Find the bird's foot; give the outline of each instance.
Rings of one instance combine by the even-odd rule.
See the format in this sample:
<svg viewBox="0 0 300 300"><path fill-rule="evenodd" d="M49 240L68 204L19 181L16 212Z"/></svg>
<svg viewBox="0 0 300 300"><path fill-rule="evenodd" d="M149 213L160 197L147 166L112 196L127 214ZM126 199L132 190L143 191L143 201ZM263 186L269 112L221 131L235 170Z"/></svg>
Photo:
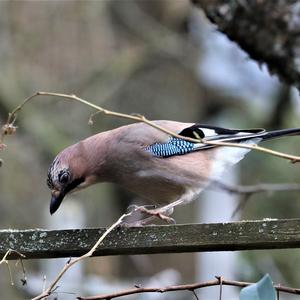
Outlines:
<svg viewBox="0 0 300 300"><path fill-rule="evenodd" d="M126 228L137 227L152 226L156 226L156 224L150 223L153 219L153 217L151 217L151 221L146 219L150 219L150 218L145 219L131 222L122 222L119 227L122 228L120 227Z"/></svg>
<svg viewBox="0 0 300 300"><path fill-rule="evenodd" d="M150 215L152 217L156 217L164 221L169 224L176 224L176 221L172 218L164 214L159 210L161 209L154 209L150 210L145 207L146 206L142 206L137 208L138 211L144 214ZM145 222L148 218L145 219L140 221L141 222Z"/></svg>
<svg viewBox="0 0 300 300"><path fill-rule="evenodd" d="M156 205L148 205L140 206L133 204L131 205L129 205L126 211L128 212L126 213L132 213L137 211L138 212L142 212L142 209L147 209L145 210L150 209L148 210L152 209L155 209L156 207Z"/></svg>
<svg viewBox="0 0 300 300"><path fill-rule="evenodd" d="M158 218L165 222L169 224L176 224L176 221L172 218L167 215L170 215L173 211L173 209L169 209L167 210L163 208L158 208L154 205L136 206L138 205L130 205L127 210L127 212L131 213L135 213L135 212L150 216L143 219L137 221L129 222L122 222L121 226L126 227L139 227L148 225L156 225L152 223L156 218Z"/></svg>

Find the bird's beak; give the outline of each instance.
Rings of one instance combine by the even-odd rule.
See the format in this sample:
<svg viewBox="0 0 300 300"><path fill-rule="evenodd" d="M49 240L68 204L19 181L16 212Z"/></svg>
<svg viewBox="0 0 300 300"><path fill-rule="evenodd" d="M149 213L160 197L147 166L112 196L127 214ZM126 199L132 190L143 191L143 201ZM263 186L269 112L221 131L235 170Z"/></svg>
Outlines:
<svg viewBox="0 0 300 300"><path fill-rule="evenodd" d="M64 199L65 194L64 192L60 192L56 191L52 193L50 204L50 213L51 215L55 213L61 204L63 199Z"/></svg>

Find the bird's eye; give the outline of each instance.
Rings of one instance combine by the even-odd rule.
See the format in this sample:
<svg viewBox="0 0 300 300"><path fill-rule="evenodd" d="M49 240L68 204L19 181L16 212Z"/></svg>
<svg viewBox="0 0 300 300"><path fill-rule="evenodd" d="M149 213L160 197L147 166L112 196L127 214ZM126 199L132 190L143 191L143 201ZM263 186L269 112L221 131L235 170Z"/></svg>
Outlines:
<svg viewBox="0 0 300 300"><path fill-rule="evenodd" d="M58 177L60 183L63 184L67 183L68 182L70 177L69 172L65 171L63 172L61 172Z"/></svg>

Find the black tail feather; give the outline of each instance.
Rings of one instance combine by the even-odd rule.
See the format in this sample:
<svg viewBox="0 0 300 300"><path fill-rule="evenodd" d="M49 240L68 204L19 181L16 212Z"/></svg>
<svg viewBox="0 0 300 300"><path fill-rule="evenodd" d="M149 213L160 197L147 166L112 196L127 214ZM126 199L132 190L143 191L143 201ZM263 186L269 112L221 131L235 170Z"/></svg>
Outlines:
<svg viewBox="0 0 300 300"><path fill-rule="evenodd" d="M285 129L270 131L267 132L262 136L263 140L268 140L273 139L279 137L285 136L300 135L300 128L292 128L288 129Z"/></svg>

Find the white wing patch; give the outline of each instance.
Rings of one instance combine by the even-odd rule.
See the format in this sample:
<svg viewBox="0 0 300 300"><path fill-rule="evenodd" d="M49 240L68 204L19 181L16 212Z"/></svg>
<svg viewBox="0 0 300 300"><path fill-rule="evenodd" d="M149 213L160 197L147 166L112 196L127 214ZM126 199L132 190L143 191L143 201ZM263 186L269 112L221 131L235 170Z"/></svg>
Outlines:
<svg viewBox="0 0 300 300"><path fill-rule="evenodd" d="M227 139L232 140L230 139L238 138L242 136L246 136L248 135L250 136L254 134L251 132L246 132L242 131L232 134L220 134L216 133L216 131L212 129L204 128L198 128L202 130L205 136L205 138L212 138L216 137L218 139Z"/></svg>
<svg viewBox="0 0 300 300"><path fill-rule="evenodd" d="M224 171L236 164L243 159L246 154L252 150L250 149L241 148L235 147L220 147L217 151L216 157L214 159L214 163L212 169L211 175L211 179L216 179L214 180L220 179ZM241 144L258 144L261 140L261 138L253 138L253 139L241 142Z"/></svg>
<svg viewBox="0 0 300 300"><path fill-rule="evenodd" d="M200 128L203 132L205 136L206 137L215 136L217 135L215 131L216 130L205 128Z"/></svg>

